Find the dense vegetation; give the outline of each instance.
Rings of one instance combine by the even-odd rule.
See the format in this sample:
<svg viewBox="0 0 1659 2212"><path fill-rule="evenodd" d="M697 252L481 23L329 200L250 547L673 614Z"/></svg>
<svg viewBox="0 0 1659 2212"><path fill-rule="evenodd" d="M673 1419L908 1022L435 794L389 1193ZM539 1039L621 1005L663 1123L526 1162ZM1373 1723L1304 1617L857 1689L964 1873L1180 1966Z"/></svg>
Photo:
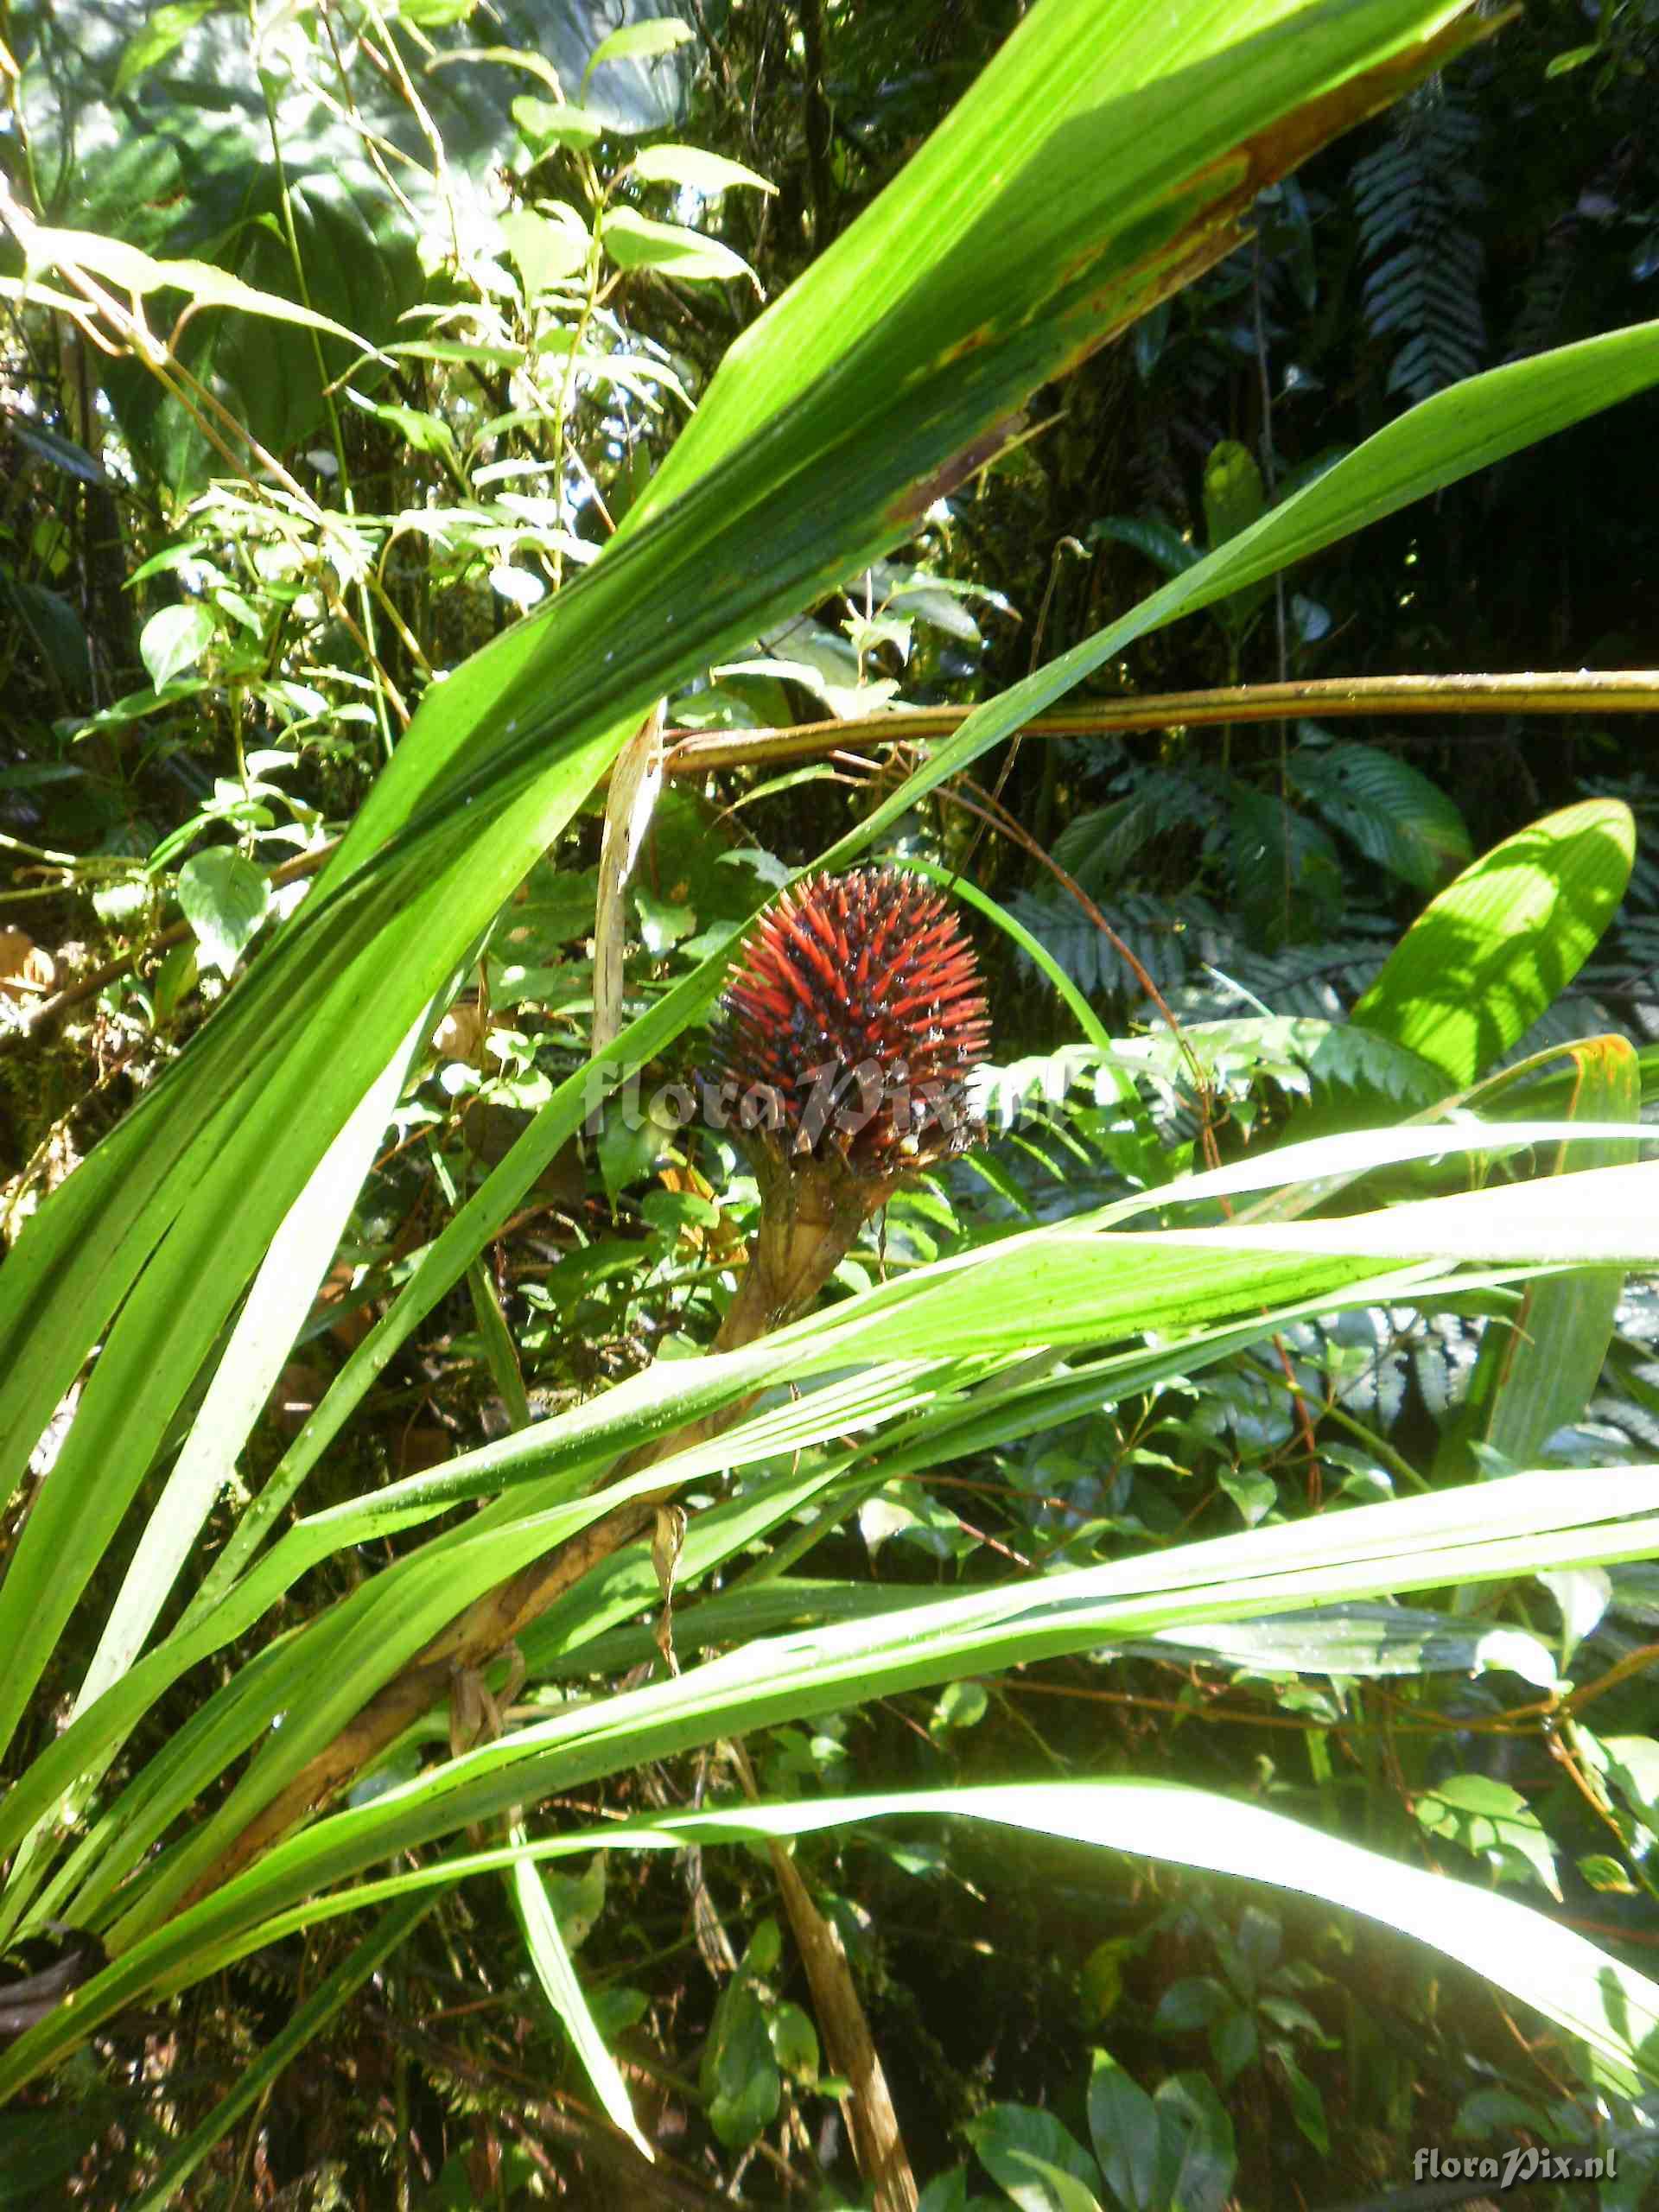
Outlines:
<svg viewBox="0 0 1659 2212"><path fill-rule="evenodd" d="M1590 2201L1539 2158L1611 2156L1593 2201L1632 2212L1659 2186L1659 1732L1651 1719L1659 1586L1659 1211L1641 1128L1659 1069L1659 781L1645 770L1659 372L1659 6L1540 0L1507 23L1448 0L1243 0L1234 8L970 0L16 0L2 12L0 516L0 1230L1 2202L48 2205L802 2205L1178 2212L1338 2204L1506 2158L1544 2208ZM992 1013L983 1135L842 1211L821 1295L785 1296L769 1224L812 1180L690 1112L738 942L784 884L880 859L946 888L976 945Z"/></svg>

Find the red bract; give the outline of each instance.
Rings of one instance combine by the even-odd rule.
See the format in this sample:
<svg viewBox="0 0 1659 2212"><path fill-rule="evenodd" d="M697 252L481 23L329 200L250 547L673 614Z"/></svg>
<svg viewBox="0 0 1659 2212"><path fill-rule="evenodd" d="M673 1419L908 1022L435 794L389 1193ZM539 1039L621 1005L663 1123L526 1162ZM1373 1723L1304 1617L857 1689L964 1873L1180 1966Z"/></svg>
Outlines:
<svg viewBox="0 0 1659 2212"><path fill-rule="evenodd" d="M715 1032L723 1117L791 1160L839 1158L858 1175L888 1179L963 1148L976 1134L968 1113L965 1079L984 1056L990 1034L987 1007L975 952L946 899L919 878L887 868L808 878L785 893L757 921L741 967L728 985Z"/></svg>

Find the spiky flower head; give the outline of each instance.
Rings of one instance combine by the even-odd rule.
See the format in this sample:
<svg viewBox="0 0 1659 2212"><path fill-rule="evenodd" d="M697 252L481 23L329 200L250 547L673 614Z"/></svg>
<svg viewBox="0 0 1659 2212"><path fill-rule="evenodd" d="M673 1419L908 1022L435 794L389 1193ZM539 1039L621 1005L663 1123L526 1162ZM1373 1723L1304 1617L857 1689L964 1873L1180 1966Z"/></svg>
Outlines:
<svg viewBox="0 0 1659 2212"><path fill-rule="evenodd" d="M990 1034L987 1006L976 956L956 914L938 892L918 877L888 867L809 877L783 893L756 923L741 966L727 987L715 1035L724 1116L784 1163L840 1165L863 1181L887 1184L969 1144L978 1133L969 1116L965 1079L982 1058Z"/></svg>

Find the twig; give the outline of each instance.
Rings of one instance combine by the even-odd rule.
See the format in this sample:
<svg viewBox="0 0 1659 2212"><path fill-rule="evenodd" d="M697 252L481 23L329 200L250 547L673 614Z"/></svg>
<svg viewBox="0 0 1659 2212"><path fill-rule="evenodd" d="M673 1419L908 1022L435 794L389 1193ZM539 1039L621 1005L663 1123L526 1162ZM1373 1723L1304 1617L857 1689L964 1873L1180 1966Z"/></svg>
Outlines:
<svg viewBox="0 0 1659 2212"><path fill-rule="evenodd" d="M25 1036L130 970L139 960L187 939L194 933L188 921L167 926L120 956L94 969L40 1004L25 1029L12 1033L12 1038ZM337 840L266 871L268 882L274 887L319 872L340 841ZM11 1039L0 1040L0 1050Z"/></svg>
<svg viewBox="0 0 1659 2212"><path fill-rule="evenodd" d="M555 2102L538 2085L500 2065L483 2066L385 2008L370 2008L383 2031L434 2068L467 2083L475 2091L498 2090L505 2082L518 2091L546 2134L580 2150L626 2183L631 2204L663 2206L673 2212L726 2212L735 2199L712 2195L683 2169L648 2162L624 2134L568 2098ZM499 2116L531 2149L537 2142L524 2118L508 2111Z"/></svg>
<svg viewBox="0 0 1659 2212"><path fill-rule="evenodd" d="M1035 716L1020 726L1024 735L1042 737L1104 735L1181 726L1193 728L1307 715L1321 717L1659 713L1659 670L1343 678L1231 687L1120 699ZM672 744L664 764L669 775L815 757L834 747L885 746L950 735L977 709L940 707L905 709L864 719L741 733L702 733L683 736Z"/></svg>
<svg viewBox="0 0 1659 2212"><path fill-rule="evenodd" d="M1410 676L1249 686L1141 696L1033 717L1020 734L1039 738L1109 735L1173 727L1199 728L1242 721L1270 721L1300 714L1332 717L1659 713L1659 670L1620 672L1577 671L1452 677ZM669 731L662 765L665 775L695 776L718 768L766 766L862 748L896 747L952 734L975 709L944 707L737 734ZM30 1026L52 1018L125 973L145 953L182 941L190 932L183 924L171 926L42 1003ZM268 872L274 885L315 872L334 850L335 842Z"/></svg>
<svg viewBox="0 0 1659 2212"><path fill-rule="evenodd" d="M779 1840L770 1839L767 1848L784 1905L805 1967L831 2069L848 2081L849 2092L843 2102L860 2173L873 2188L875 2212L917 2212L919 2195L879 2055L838 1933L819 1910L790 1853ZM743 1789L751 1802L759 1802L760 1794L745 1746L735 1740L731 1746Z"/></svg>

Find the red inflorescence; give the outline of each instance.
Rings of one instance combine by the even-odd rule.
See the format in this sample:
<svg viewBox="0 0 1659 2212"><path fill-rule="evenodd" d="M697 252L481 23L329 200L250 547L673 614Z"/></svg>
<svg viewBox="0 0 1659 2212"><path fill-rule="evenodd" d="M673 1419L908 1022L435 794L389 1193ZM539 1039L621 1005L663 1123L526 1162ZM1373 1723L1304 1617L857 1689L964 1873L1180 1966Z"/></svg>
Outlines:
<svg viewBox="0 0 1659 2212"><path fill-rule="evenodd" d="M867 868L838 877L820 874L788 890L757 922L742 966L728 985L715 1032L721 1121L765 1135L787 1156L841 1157L856 1173L886 1177L938 1159L973 1141L964 1080L982 1058L990 1035L987 1004L974 950L946 900L919 878L890 868Z"/></svg>

